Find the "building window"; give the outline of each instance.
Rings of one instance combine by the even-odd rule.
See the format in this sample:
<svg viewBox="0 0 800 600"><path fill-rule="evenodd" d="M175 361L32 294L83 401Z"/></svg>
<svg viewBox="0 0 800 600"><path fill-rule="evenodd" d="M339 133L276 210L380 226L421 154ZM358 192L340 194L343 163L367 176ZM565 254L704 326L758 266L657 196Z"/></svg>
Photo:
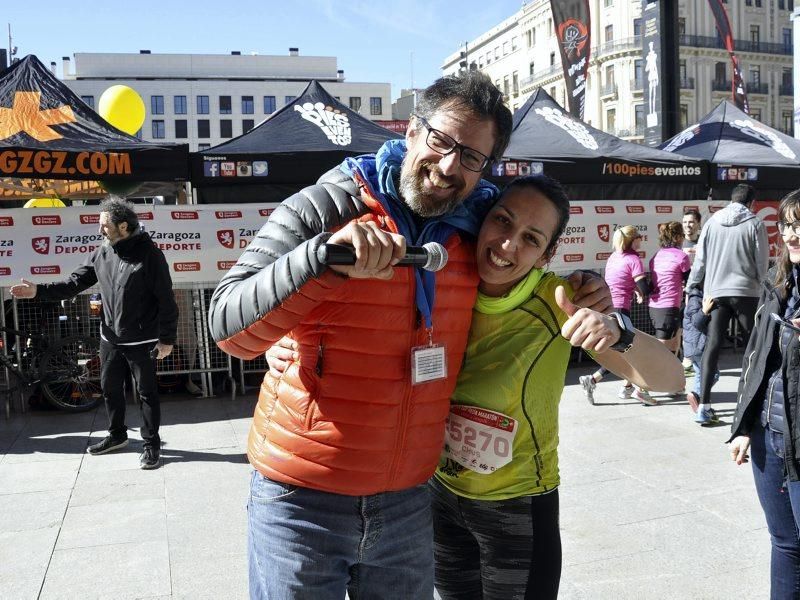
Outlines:
<svg viewBox="0 0 800 600"><path fill-rule="evenodd" d="M206 119L199 119L197 122L198 138L210 138L210 120Z"/></svg>
<svg viewBox="0 0 800 600"><path fill-rule="evenodd" d="M688 109L688 105L682 103L679 108L680 128L684 129L688 127L689 121Z"/></svg>
<svg viewBox="0 0 800 600"><path fill-rule="evenodd" d="M633 20L633 34L636 38L637 37L641 35L641 28L642 20L641 18L637 18Z"/></svg>
<svg viewBox="0 0 800 600"><path fill-rule="evenodd" d="M174 96L174 114L187 114L187 97L184 95Z"/></svg>
<svg viewBox="0 0 800 600"><path fill-rule="evenodd" d="M517 71L512 72L512 90L514 95L518 95L519 93L519 76Z"/></svg>
<svg viewBox="0 0 800 600"><path fill-rule="evenodd" d="M296 96L294 95L286 95L284 98L284 104L287 105L294 101L296 98Z"/></svg>
<svg viewBox="0 0 800 600"><path fill-rule="evenodd" d="M209 114L209 96L205 95L200 95L196 97L197 105L197 114Z"/></svg>
<svg viewBox="0 0 800 600"><path fill-rule="evenodd" d="M276 111L276 100L275 96L263 96L263 106L264 114L270 114Z"/></svg>
<svg viewBox="0 0 800 600"><path fill-rule="evenodd" d="M370 115L382 115L382 97L370 97Z"/></svg>
<svg viewBox="0 0 800 600"><path fill-rule="evenodd" d="M533 43L533 31L534 30L530 29L525 32L526 44L528 48L532 47Z"/></svg>
<svg viewBox="0 0 800 600"><path fill-rule="evenodd" d="M242 122L242 134L246 133L254 128L254 120L252 119L243 119Z"/></svg>
<svg viewBox="0 0 800 600"><path fill-rule="evenodd" d="M184 139L188 138L188 124L187 120L183 119L179 119L174 121L175 129L175 139Z"/></svg>
<svg viewBox="0 0 800 600"><path fill-rule="evenodd" d="M762 0L755 0L755 3L756 7L762 7Z"/></svg>
<svg viewBox="0 0 800 600"><path fill-rule="evenodd" d="M604 0L604 7L607 8L613 6L613 0Z"/></svg>
<svg viewBox="0 0 800 600"><path fill-rule="evenodd" d="M613 30L613 25L607 25L605 28L605 42L609 42L613 40L614 39Z"/></svg>
<svg viewBox="0 0 800 600"><path fill-rule="evenodd" d="M95 107L94 100L94 96L90 95L83 95L85 96L81 96L81 100L91 108L94 109Z"/></svg>
<svg viewBox="0 0 800 600"><path fill-rule="evenodd" d="M610 89L615 83L615 70L614 65L608 65L605 70L605 74L606 86Z"/></svg>
<svg viewBox="0 0 800 600"><path fill-rule="evenodd" d="M164 114L164 97L161 95L152 95L151 98L151 114L155 115L159 115Z"/></svg>
<svg viewBox="0 0 800 600"><path fill-rule="evenodd" d="M751 65L750 70L750 84L756 87L760 85L760 65Z"/></svg>
<svg viewBox="0 0 800 600"><path fill-rule="evenodd" d="M745 5L747 6L751 6L753 5L753 1L751 0L745 0Z"/></svg>
<svg viewBox="0 0 800 600"><path fill-rule="evenodd" d="M242 96L241 103L242 101L242 106L241 110L242 114L254 114L254 96Z"/></svg>
<svg viewBox="0 0 800 600"><path fill-rule="evenodd" d="M778 6L779 10L785 10L785 0L778 0Z"/></svg>
<svg viewBox="0 0 800 600"><path fill-rule="evenodd" d="M678 22L678 31L679 35L685 35L686 33L686 18L684 17L679 17Z"/></svg>
<svg viewBox="0 0 800 600"><path fill-rule="evenodd" d="M361 108L361 101L362 101L361 97L355 97L351 96L349 99L349 105L350 109L356 112L359 112Z"/></svg>
<svg viewBox="0 0 800 600"><path fill-rule="evenodd" d="M722 85L727 81L727 63L723 62L716 62L715 65L715 82Z"/></svg>
<svg viewBox="0 0 800 600"><path fill-rule="evenodd" d="M634 106L635 112L635 135L641 135L644 129L645 124L644 113L644 107L641 103Z"/></svg>
<svg viewBox="0 0 800 600"><path fill-rule="evenodd" d="M610 109L606 111L606 132L614 134L616 131L616 109Z"/></svg>
<svg viewBox="0 0 800 600"><path fill-rule="evenodd" d="M233 136L232 131L232 119L220 119L220 137L225 138L230 138Z"/></svg>
<svg viewBox="0 0 800 600"><path fill-rule="evenodd" d="M532 60L529 64L529 75L533 76L535 72L535 64Z"/></svg>
<svg viewBox="0 0 800 600"><path fill-rule="evenodd" d="M551 52L550 55L550 65L551 67L555 65L555 52Z"/></svg>
<svg viewBox="0 0 800 600"><path fill-rule="evenodd" d="M789 135L793 135L793 116L791 111L782 111L782 130L785 134Z"/></svg>
<svg viewBox="0 0 800 600"><path fill-rule="evenodd" d="M518 40L517 36L513 36L511 40L511 48L512 52L517 50L518 46Z"/></svg>
<svg viewBox="0 0 800 600"><path fill-rule="evenodd" d="M762 116L762 112L760 108L752 108L751 106L750 111L750 116L755 119L759 121L761 121Z"/></svg>
<svg viewBox="0 0 800 600"><path fill-rule="evenodd" d="M232 114L232 107L231 96L219 96L219 114Z"/></svg>
<svg viewBox="0 0 800 600"><path fill-rule="evenodd" d="M634 59L634 89L643 89L643 59Z"/></svg>
<svg viewBox="0 0 800 600"><path fill-rule="evenodd" d="M208 143L199 143L198 146L198 151L206 150L206 149L210 148L211 145Z"/></svg>
<svg viewBox="0 0 800 600"><path fill-rule="evenodd" d="M494 59L497 60L500 58L500 48L498 45L494 50Z"/></svg>
<svg viewBox="0 0 800 600"><path fill-rule="evenodd" d="M506 98L508 98L510 94L510 83L509 76L505 74L503 81L503 93Z"/></svg>
<svg viewBox="0 0 800 600"><path fill-rule="evenodd" d="M509 41L505 41L502 46L503 50L503 56L509 55L510 51L510 43Z"/></svg>
<svg viewBox="0 0 800 600"><path fill-rule="evenodd" d="M685 59L679 59L679 81L682 83L687 81L687 67Z"/></svg>
<svg viewBox="0 0 800 600"><path fill-rule="evenodd" d="M757 49L760 41L760 29L759 25L750 25L750 39L753 49Z"/></svg>
<svg viewBox="0 0 800 600"><path fill-rule="evenodd" d="M784 50L787 53L791 53L793 45L792 42L792 28L783 28L782 35Z"/></svg>
<svg viewBox="0 0 800 600"><path fill-rule="evenodd" d="M152 139L161 139L165 138L165 124L164 120L152 120Z"/></svg>

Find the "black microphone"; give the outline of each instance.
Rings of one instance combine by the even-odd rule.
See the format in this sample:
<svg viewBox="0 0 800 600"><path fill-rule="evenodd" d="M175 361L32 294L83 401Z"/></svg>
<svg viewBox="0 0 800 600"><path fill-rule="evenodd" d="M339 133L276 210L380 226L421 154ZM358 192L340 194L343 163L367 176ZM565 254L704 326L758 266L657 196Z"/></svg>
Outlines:
<svg viewBox="0 0 800 600"><path fill-rule="evenodd" d="M444 246L435 242L430 242L421 247L407 246L405 256L394 266L418 266L429 271L437 271L443 269L448 259L448 254ZM354 265L356 260L355 250L351 245L327 244L321 244L317 251L317 257L320 262L327 265Z"/></svg>

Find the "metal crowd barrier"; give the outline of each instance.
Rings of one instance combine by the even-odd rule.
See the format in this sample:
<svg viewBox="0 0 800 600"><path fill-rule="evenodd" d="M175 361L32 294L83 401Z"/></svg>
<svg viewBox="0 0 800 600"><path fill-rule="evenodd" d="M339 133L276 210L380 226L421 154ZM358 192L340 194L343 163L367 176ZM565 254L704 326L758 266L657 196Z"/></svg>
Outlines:
<svg viewBox="0 0 800 600"><path fill-rule="evenodd" d="M208 305L216 283L176 283L173 287L179 311L176 345L171 356L157 362L157 372L163 385L164 377L175 376L196 377L203 398L214 396L214 373L222 373L230 390L230 397L234 400L237 388L233 374L233 359L220 350L211 338L208 326ZM0 296L4 307L0 323L18 329L30 329L41 332L54 339L75 335L83 335L99 338L99 310L98 299L103 302L97 287L86 290L71 300L56 302L45 302L37 299L21 300L11 298L7 288L0 288ZM9 385L9 374L0 368L0 389L7 389ZM11 411L11 400L6 399L6 417ZM20 400L17 409L24 412L28 407ZM3 337L4 344L9 342Z"/></svg>

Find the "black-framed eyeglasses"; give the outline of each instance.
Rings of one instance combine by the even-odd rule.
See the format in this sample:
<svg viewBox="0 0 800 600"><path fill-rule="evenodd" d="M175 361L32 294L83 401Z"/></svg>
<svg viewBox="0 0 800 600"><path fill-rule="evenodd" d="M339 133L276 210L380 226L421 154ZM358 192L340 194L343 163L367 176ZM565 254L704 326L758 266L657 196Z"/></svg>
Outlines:
<svg viewBox="0 0 800 600"><path fill-rule="evenodd" d="M432 127L427 120L418 115L413 114L427 130L426 143L429 148L442 155L446 156L457 150L460 150L460 164L465 168L474 172L479 172L483 171L492 159L480 152L474 149L459 143L450 136Z"/></svg>
<svg viewBox="0 0 800 600"><path fill-rule="evenodd" d="M783 221L777 221L777 227L779 232L782 236L790 234L795 236L800 237L800 221L796 221L792 223L787 223Z"/></svg>

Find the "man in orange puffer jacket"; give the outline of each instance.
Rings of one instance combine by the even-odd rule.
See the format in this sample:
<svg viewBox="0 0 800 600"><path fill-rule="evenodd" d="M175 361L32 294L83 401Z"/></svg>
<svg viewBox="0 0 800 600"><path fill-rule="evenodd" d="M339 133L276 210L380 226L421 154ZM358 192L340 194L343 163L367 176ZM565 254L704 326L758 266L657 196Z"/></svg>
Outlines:
<svg viewBox="0 0 800 600"><path fill-rule="evenodd" d="M281 378L265 375L248 442L248 456L254 468L248 512L251 598L341 600L348 589L352 598L425 599L433 597L433 562L431 518L426 484L437 464L452 393L465 348L478 281L472 242L485 212L497 196L497 188L480 178L490 160L501 157L510 137L511 117L500 93L484 74L472 72L435 81L423 94L404 141L388 141L377 154L349 159L312 185L282 203L217 288L212 299L209 318L212 334L224 351L245 359L257 357L287 332L297 343L298 355ZM419 269L392 267L405 254L405 242L418 246L434 240L443 244L450 255L446 267L435 274ZM322 243L353 245L357 258L354 266L325 266L318 260L317 251ZM432 370L424 373L412 365L427 357Z"/></svg>

